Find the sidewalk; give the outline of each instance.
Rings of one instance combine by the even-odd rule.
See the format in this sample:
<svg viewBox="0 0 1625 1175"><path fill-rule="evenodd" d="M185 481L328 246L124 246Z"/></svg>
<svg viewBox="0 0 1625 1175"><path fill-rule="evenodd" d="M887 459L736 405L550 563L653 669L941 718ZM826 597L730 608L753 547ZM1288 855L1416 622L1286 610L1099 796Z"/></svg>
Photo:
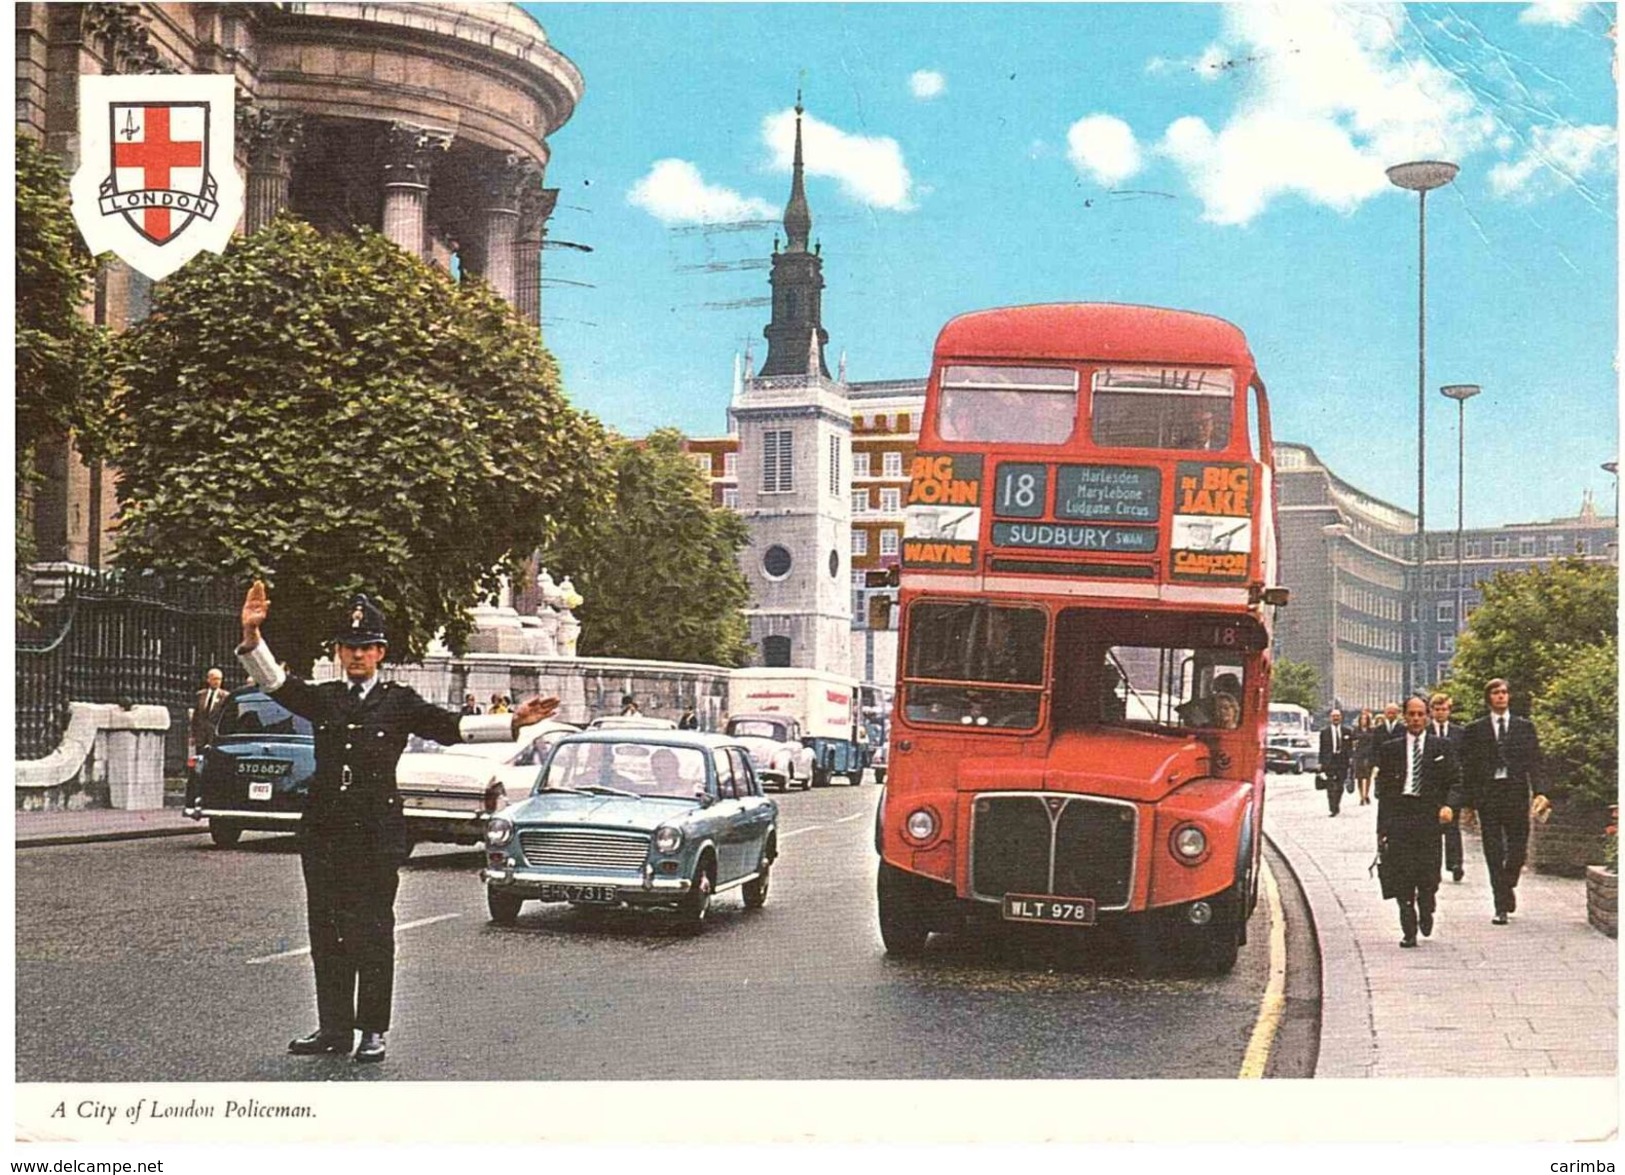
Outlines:
<svg viewBox="0 0 1625 1175"><path fill-rule="evenodd" d="M1321 953L1323 991L1321 1041L1316 1077L1614 1076L1617 1071L1617 943L1588 925L1584 880L1546 876L1525 868L1517 891L1518 909L1507 926L1495 926L1484 858L1476 833L1463 832L1465 880L1456 884L1445 872L1439 893L1436 929L1416 950L1402 950L1396 902L1382 900L1377 880L1366 872L1375 853L1376 802L1360 807L1357 796L1345 795L1340 816L1329 818L1324 794L1308 775L1270 777L1265 832L1287 858L1309 901Z"/></svg>
<svg viewBox="0 0 1625 1175"><path fill-rule="evenodd" d="M169 807L162 809L131 811L112 809L94 809L30 812L18 811L15 815L16 847L20 849L53 844L70 844L164 836L206 835L207 821L194 821L183 817L179 808Z"/></svg>

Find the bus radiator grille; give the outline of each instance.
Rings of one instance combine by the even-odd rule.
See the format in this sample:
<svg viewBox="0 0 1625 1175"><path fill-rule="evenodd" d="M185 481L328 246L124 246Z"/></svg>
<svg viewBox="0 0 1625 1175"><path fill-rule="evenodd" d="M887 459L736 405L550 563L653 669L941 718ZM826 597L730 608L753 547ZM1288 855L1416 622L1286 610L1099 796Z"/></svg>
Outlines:
<svg viewBox="0 0 1625 1175"><path fill-rule="evenodd" d="M1135 844L1134 808L1082 797L1021 795L977 797L974 807L972 834L972 891L978 896L996 900L1009 893L1091 898L1103 909L1120 908L1128 904Z"/></svg>

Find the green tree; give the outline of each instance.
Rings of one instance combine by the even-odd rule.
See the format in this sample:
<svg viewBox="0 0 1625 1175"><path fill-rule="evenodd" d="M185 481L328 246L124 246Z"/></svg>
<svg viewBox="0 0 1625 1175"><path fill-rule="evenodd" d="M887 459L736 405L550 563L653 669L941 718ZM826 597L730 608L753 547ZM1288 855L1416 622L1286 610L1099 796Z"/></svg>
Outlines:
<svg viewBox="0 0 1625 1175"><path fill-rule="evenodd" d="M1274 661L1271 678L1271 701L1278 704L1293 704L1301 706L1313 713L1321 706L1321 683L1318 669L1312 663L1293 661L1285 658Z"/></svg>
<svg viewBox="0 0 1625 1175"><path fill-rule="evenodd" d="M749 539L745 523L734 511L712 506L709 487L684 451L680 433L663 428L642 441L617 439L608 472L613 490L591 528L564 533L545 551L545 561L554 571L569 574L583 596L581 653L591 655L661 659L736 666L746 663L749 628L741 610L749 600L749 588L738 564L738 553Z"/></svg>
<svg viewBox="0 0 1625 1175"><path fill-rule="evenodd" d="M1612 634L1602 641L1575 649L1546 685L1533 710L1549 769L1573 794L1602 805L1618 802L1618 642Z"/></svg>
<svg viewBox="0 0 1625 1175"><path fill-rule="evenodd" d="M1469 714L1483 713L1483 687L1490 679L1505 678L1511 686L1513 710L1527 714L1577 652L1612 638L1617 631L1618 577L1616 567L1570 559L1520 572L1502 572L1483 585L1483 602L1472 614L1457 646L1452 676L1458 702Z"/></svg>
<svg viewBox="0 0 1625 1175"><path fill-rule="evenodd" d="M100 367L102 334L83 314L95 263L83 245L71 215L66 178L57 160L29 137L16 136L16 316L15 381L17 564L22 569L33 559L33 537L23 512L31 486L37 444L48 437L73 435L81 452L92 457L99 452L106 416L105 381Z"/></svg>
<svg viewBox="0 0 1625 1175"><path fill-rule="evenodd" d="M297 221L281 219L218 256L202 255L161 286L150 317L120 337L120 563L190 576L267 580L273 598L267 638L295 666L318 653L348 592L366 591L377 599L391 626L394 654L416 657L438 630L455 649L470 628L465 610L516 570L525 555L588 519L601 482L602 428L564 400L553 361L530 328L484 285L458 282L374 233L325 236Z"/></svg>

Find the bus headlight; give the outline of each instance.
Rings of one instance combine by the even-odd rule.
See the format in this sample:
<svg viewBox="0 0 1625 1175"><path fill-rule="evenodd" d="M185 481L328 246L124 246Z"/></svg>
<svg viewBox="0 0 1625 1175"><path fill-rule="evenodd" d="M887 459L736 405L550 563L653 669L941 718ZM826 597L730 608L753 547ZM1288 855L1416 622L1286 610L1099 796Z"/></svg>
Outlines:
<svg viewBox="0 0 1625 1175"><path fill-rule="evenodd" d="M1182 863L1192 865L1199 863L1208 853L1208 840L1202 829L1194 824L1183 824L1175 828L1170 840L1173 855Z"/></svg>
<svg viewBox="0 0 1625 1175"><path fill-rule="evenodd" d="M492 818L487 825L485 835L487 845L494 848L505 846L511 842L514 832L514 827L511 821L501 818Z"/></svg>
<svg viewBox="0 0 1625 1175"><path fill-rule="evenodd" d="M936 814L928 808L920 808L910 813L905 822L904 831L910 839L922 844L930 841L936 836L939 826Z"/></svg>

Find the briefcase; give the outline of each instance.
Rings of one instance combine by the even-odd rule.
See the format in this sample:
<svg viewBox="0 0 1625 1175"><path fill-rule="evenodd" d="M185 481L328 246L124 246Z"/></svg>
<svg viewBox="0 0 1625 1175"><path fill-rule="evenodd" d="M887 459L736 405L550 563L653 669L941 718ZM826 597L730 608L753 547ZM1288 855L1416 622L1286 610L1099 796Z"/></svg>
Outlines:
<svg viewBox="0 0 1625 1175"><path fill-rule="evenodd" d="M1318 790L1326 790L1329 785L1328 777L1321 773L1317 773L1315 777L1315 788Z"/></svg>
<svg viewBox="0 0 1625 1175"><path fill-rule="evenodd" d="M1368 868L1368 874L1375 874L1379 882L1382 898L1387 901L1399 897L1398 870L1380 847Z"/></svg>

